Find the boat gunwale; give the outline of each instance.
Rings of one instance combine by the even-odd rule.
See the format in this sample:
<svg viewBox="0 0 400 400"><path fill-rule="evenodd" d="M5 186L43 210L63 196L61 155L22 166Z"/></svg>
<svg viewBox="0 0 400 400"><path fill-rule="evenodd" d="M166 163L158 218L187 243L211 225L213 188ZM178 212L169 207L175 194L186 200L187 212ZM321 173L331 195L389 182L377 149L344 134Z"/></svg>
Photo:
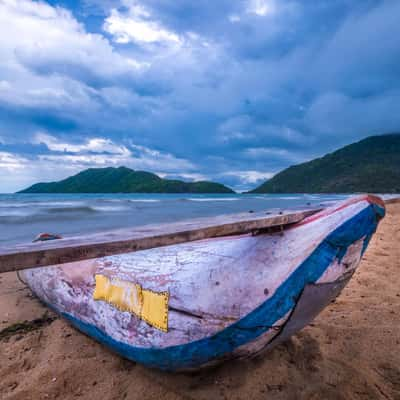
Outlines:
<svg viewBox="0 0 400 400"><path fill-rule="evenodd" d="M0 247L0 273L70 263L138 251L201 240L249 234L256 234L270 228L285 228L293 226L311 215L320 212L321 208L307 209L270 215L263 213L226 215L210 218L201 218L182 221L172 224L146 225L130 229L121 229L88 235L79 235L66 238L42 242L17 244L7 247Z"/></svg>

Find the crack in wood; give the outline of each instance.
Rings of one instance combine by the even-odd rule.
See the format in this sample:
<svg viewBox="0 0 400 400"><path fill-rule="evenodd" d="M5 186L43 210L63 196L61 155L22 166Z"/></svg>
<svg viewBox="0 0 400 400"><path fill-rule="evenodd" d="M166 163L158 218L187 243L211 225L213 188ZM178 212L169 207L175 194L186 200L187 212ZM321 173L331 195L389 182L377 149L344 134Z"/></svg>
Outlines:
<svg viewBox="0 0 400 400"><path fill-rule="evenodd" d="M205 317L202 315L196 314L192 312L185 310L178 309L174 307L169 306L169 310L172 311L188 316L193 317L200 319L202 319Z"/></svg>
<svg viewBox="0 0 400 400"><path fill-rule="evenodd" d="M173 311L187 316L192 317L199 319L203 319L207 318L211 320L218 321L222 321L233 322L238 320L238 318L236 317L222 316L217 316L203 312L200 313L196 313L192 311L177 308L170 305L169 308L170 311Z"/></svg>

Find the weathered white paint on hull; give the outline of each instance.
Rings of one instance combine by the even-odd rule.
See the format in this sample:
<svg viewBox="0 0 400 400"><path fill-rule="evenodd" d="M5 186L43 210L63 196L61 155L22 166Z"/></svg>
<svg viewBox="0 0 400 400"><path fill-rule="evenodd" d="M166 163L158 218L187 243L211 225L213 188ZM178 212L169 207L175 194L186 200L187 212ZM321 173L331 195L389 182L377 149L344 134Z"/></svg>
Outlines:
<svg viewBox="0 0 400 400"><path fill-rule="evenodd" d="M263 234L257 236L245 235L211 239L147 250L67 265L24 271L23 276L35 293L45 302L58 311L69 315L78 320L95 327L112 339L136 348L149 349L166 349L212 337L248 315L274 296L283 283L312 255L328 235L342 226L344 222L358 215L372 205L369 197L349 202L326 211L281 233ZM163 332L153 327L129 312L122 312L107 302L93 300L95 273L139 284L144 288L159 292L167 291L170 295L169 304L168 333ZM352 272L358 265L364 244L364 237L351 244L342 256L334 259L315 283L333 282ZM291 314L291 309L275 322L273 327L249 342L239 346L231 352L231 356L247 356L257 353L276 336Z"/></svg>

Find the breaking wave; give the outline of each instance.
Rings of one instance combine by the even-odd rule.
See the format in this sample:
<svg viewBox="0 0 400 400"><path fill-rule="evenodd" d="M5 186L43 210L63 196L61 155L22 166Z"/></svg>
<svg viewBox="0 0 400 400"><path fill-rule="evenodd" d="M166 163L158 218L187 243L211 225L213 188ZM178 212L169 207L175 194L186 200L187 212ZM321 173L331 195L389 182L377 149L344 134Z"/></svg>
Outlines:
<svg viewBox="0 0 400 400"><path fill-rule="evenodd" d="M224 201L236 201L241 200L238 198L181 198L180 201L184 201L203 202L207 202Z"/></svg>

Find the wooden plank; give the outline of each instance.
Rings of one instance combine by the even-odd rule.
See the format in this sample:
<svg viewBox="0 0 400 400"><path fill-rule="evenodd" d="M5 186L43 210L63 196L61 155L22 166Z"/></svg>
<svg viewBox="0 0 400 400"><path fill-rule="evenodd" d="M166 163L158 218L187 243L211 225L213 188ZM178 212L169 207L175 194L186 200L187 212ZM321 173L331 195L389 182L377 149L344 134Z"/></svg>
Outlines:
<svg viewBox="0 0 400 400"><path fill-rule="evenodd" d="M122 229L83 236L77 236L50 241L15 245L7 248L0 247L0 273L67 263L120 254L204 239L225 236L243 234L270 228L288 225L301 221L306 217L319 211L321 209L309 209L272 215L265 213L226 215L210 218L195 219L169 224L150 225L129 229Z"/></svg>

